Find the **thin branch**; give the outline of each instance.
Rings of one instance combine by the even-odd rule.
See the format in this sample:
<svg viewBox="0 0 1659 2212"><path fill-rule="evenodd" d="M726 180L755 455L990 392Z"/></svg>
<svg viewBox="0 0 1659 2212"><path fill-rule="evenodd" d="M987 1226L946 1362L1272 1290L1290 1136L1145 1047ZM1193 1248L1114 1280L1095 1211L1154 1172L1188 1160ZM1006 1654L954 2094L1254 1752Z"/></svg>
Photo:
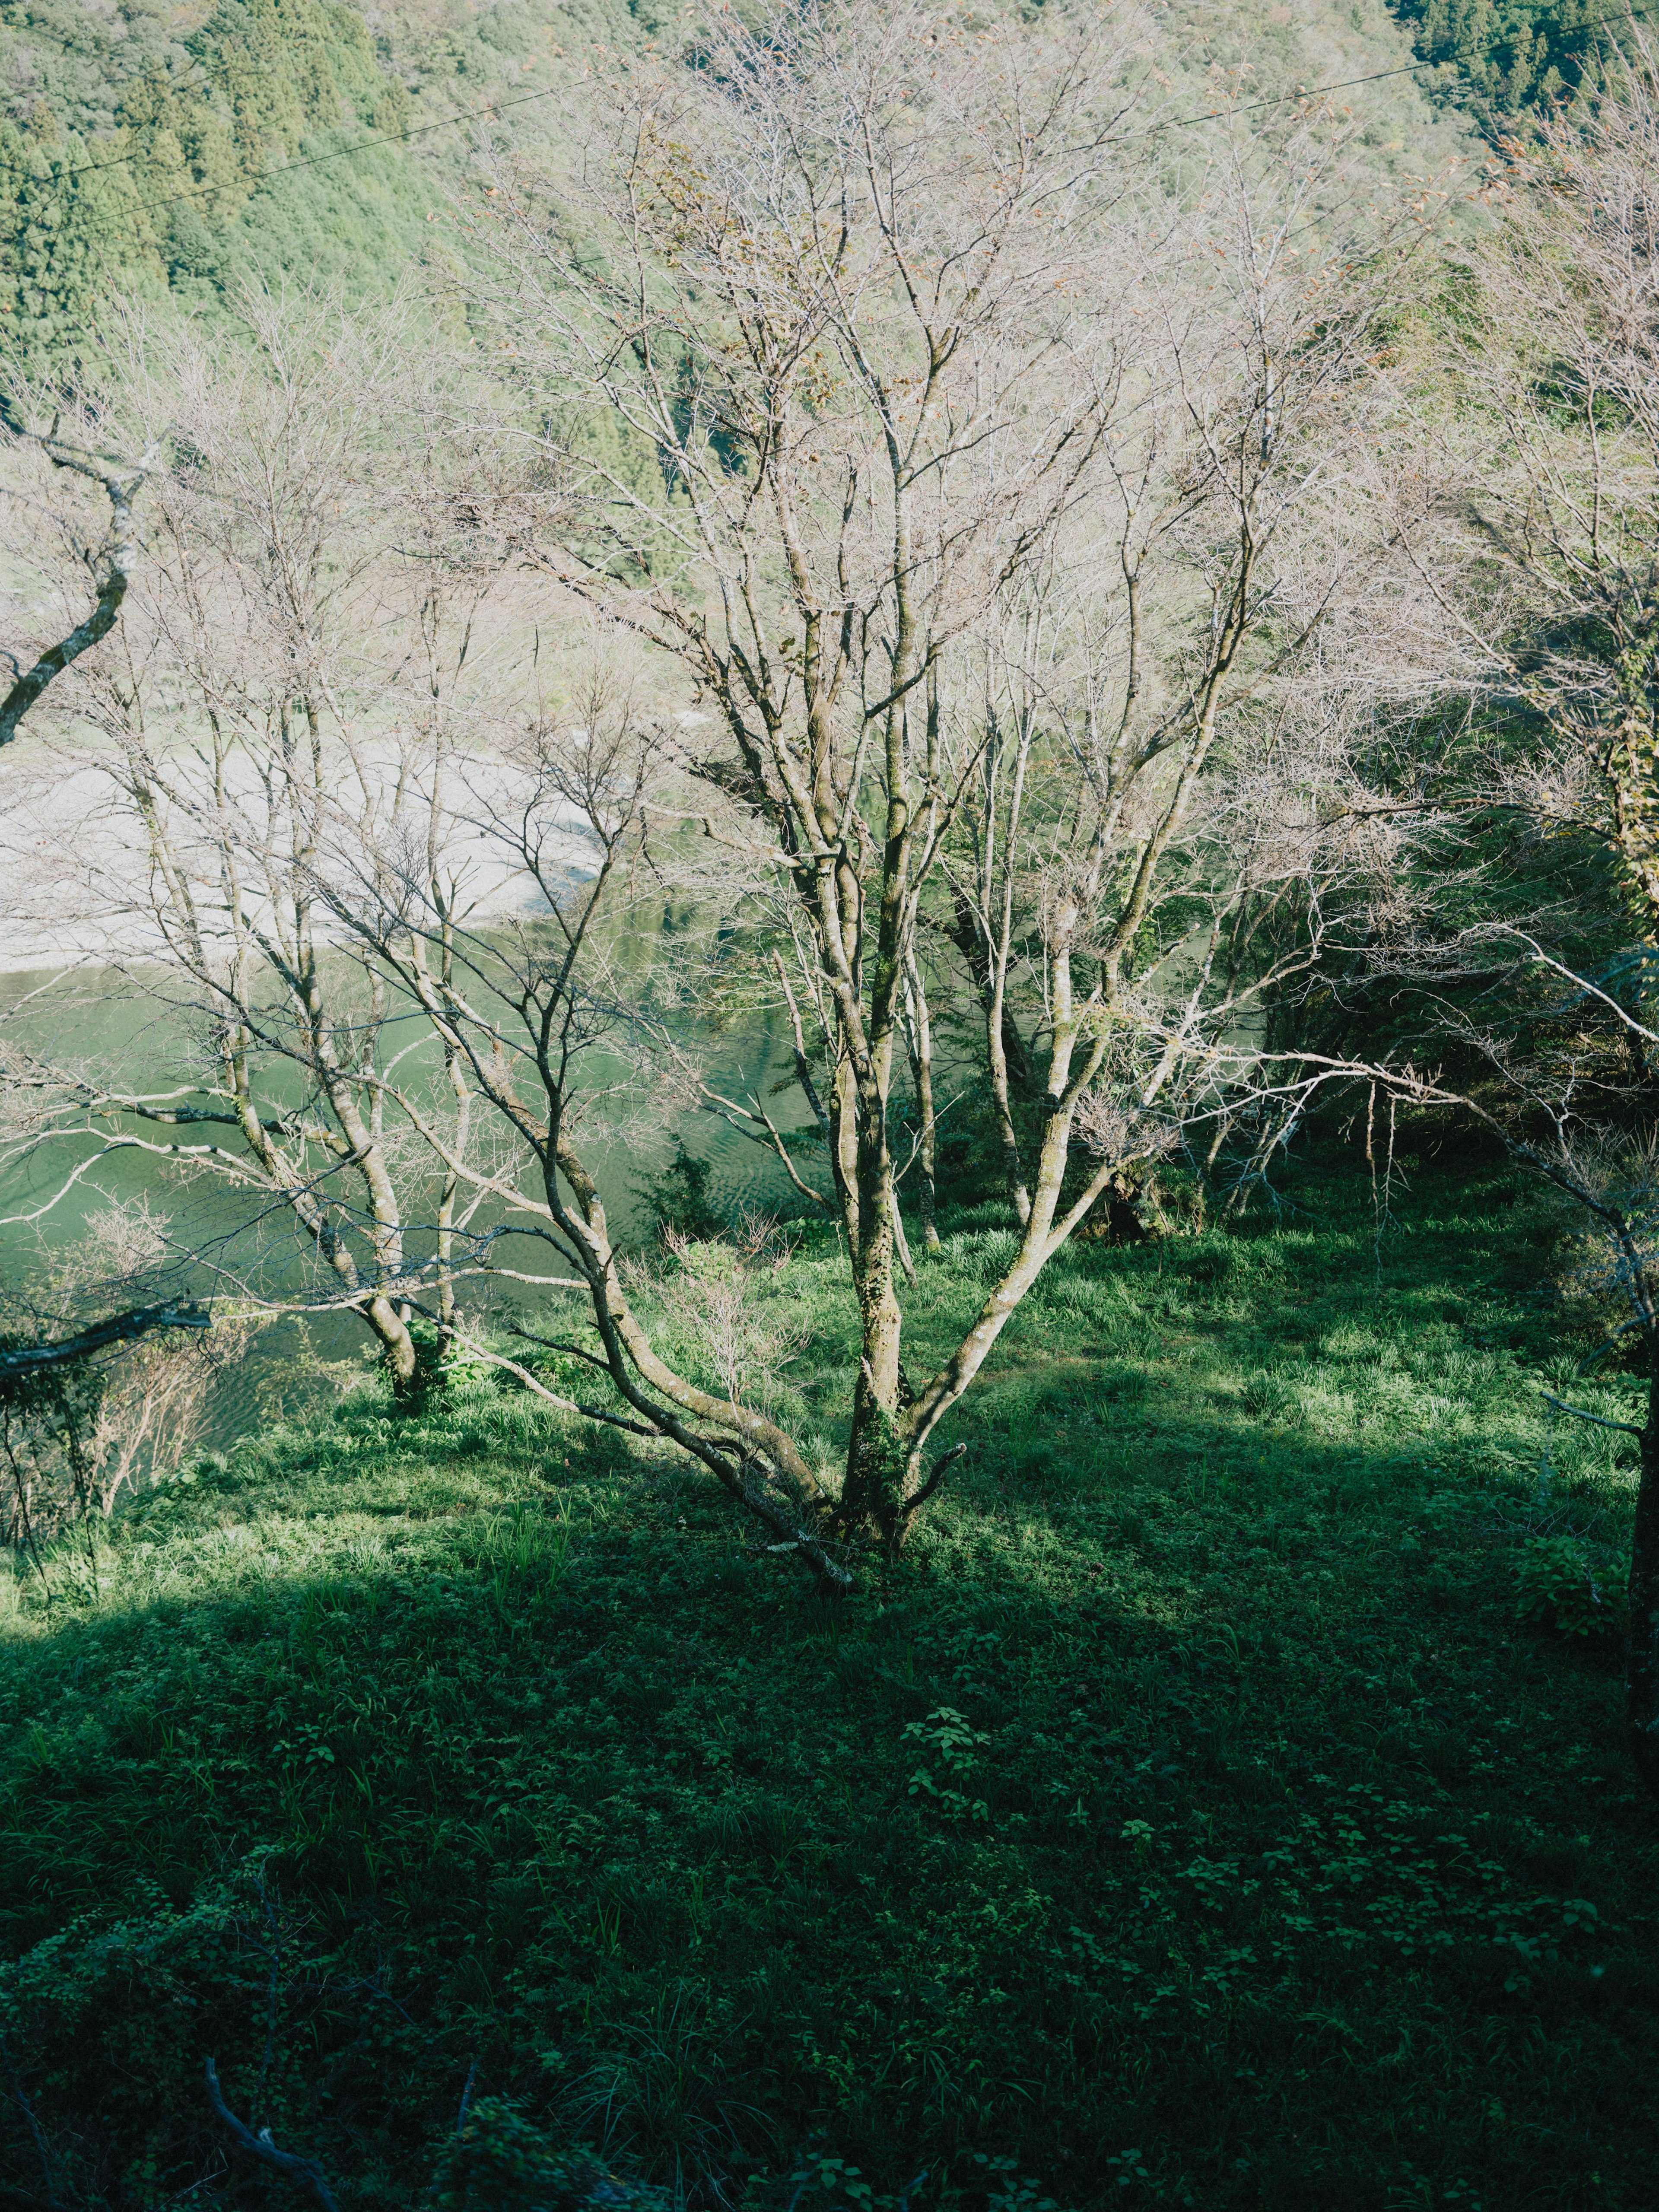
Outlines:
<svg viewBox="0 0 1659 2212"><path fill-rule="evenodd" d="M659 1431L602 1409L580 1404L551 1390L528 1369L507 1356L489 1350L458 1328L453 1331L453 1340L471 1355L513 1374L535 1395L560 1409L654 1441L659 1438Z"/></svg>
<svg viewBox="0 0 1659 2212"><path fill-rule="evenodd" d="M1644 1429L1630 1423L1610 1419L1571 1406L1547 1391L1542 1395L1547 1403L1562 1412L1585 1421L1641 1437L1644 1433Z"/></svg>
<svg viewBox="0 0 1659 2212"><path fill-rule="evenodd" d="M965 1455L969 1447L964 1441L954 1446L937 1461L925 1481L902 1508L902 1518L908 1520L939 1489L948 1469L957 1460Z"/></svg>
<svg viewBox="0 0 1659 2212"><path fill-rule="evenodd" d="M205 2061L205 2076L209 2095L218 2118L242 2148L292 2185L310 2195L325 2212L340 2212L321 2169L313 2161L277 2149L267 2127L256 2135L229 2108L223 2097L212 2057Z"/></svg>

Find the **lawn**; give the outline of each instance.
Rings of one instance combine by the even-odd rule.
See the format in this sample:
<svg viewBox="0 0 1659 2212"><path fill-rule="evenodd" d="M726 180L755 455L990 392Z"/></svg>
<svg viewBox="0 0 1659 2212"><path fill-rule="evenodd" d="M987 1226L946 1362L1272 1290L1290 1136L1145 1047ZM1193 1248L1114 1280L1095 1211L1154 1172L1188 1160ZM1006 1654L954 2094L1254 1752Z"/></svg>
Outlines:
<svg viewBox="0 0 1659 2212"><path fill-rule="evenodd" d="M1053 1266L953 1431L969 1455L903 1560L837 1608L810 1598L694 1469L551 1415L515 1386L471 1374L404 1417L369 1387L325 1419L240 1443L120 1514L89 1561L83 1537L0 1585L1 2016L9 2075L0 2171L13 2201L118 2208L296 2203L216 2122L202 2081L211 2056L235 2111L321 2165L343 2208L424 2204L465 2103L520 2143L580 2147L688 2208L1221 2208L1650 2207L1659 2153L1659 1824L1622 1752L1616 1620L1632 1440L1552 1414L1540 1397L1583 1353L1548 1286L1561 1218L1504 1172L1420 1169L1379 1231L1370 1182L1336 1159L1302 1170L1276 1218L1128 1249L1079 1245ZM831 1453L843 1389L836 1243L801 1247L773 1291L817 1329L790 1387ZM964 1316L1009 1239L991 1217L959 1218L909 1301L909 1370ZM452 2158L437 2202L553 2205L508 2160L467 2195ZM1620 1373L1573 1386L1589 1408L1626 1416L1645 1386ZM1559 1585L1561 1629L1518 1617L1517 1591Z"/></svg>

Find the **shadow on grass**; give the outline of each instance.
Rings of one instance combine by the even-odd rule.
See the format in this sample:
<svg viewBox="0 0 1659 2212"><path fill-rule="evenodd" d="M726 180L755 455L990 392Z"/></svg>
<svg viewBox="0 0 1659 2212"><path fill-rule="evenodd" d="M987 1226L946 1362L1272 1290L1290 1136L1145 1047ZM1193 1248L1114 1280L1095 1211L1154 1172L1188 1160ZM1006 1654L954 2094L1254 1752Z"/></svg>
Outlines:
<svg viewBox="0 0 1659 2212"><path fill-rule="evenodd" d="M904 1562L836 1609L806 1601L694 1479L544 1425L483 1389L401 1425L368 1407L145 1501L116 1531L102 1602L25 1616L6 1649L0 1897L9 2045L67 2203L266 2202L262 2180L227 2168L199 2086L211 2052L238 2107L323 2160L347 2205L410 2202L425 2185L467 2081L699 2207L854 2207L928 2174L915 2205L1183 2203L1214 2207L1646 2204L1655 2152L1654 1824L1625 1775L1610 1660L1515 1627L1513 1547L1541 1524L1612 1541L1625 1502L1616 1468L1559 1451L1545 1488L1507 1338L1528 1322L1419 1242L1411 1280L1357 1282L1352 1231L1152 1255L1083 1254L1055 1273L969 1419L968 1471ZM40 2198L40 2161L15 2098L1 2130L9 2186ZM960 1300L972 1297L977 1253L953 1254ZM1471 1275L1488 1259L1463 1232L1450 1241Z"/></svg>

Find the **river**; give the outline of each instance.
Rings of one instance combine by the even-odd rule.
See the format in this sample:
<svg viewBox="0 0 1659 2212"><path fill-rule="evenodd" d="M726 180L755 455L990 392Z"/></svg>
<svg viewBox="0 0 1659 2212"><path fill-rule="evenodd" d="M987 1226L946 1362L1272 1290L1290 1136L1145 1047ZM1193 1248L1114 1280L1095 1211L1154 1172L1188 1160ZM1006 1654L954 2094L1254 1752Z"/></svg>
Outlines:
<svg viewBox="0 0 1659 2212"><path fill-rule="evenodd" d="M254 1201L206 1176L189 1176L137 1151L112 1152L40 1219L27 1220L63 1183L70 1165L97 1148L85 1138L58 1141L0 1176L0 1283L18 1291L42 1279L62 1249L85 1233L88 1218L112 1204L145 1203L167 1218L169 1240L192 1251L219 1245L248 1261L256 1247L267 1293L304 1299L308 1254L285 1213L254 1223ZM162 999L167 980L157 970L152 999L125 973L82 967L70 971L15 970L0 975L0 1018L7 1034L46 1060L88 1070L113 1087L160 1091L189 1065L191 1022ZM644 1192L679 1137L688 1153L709 1164L708 1200L729 1215L747 1206L794 1215L801 1204L774 1158L709 1113L652 1118L649 1100L625 1132L592 1145L590 1155L619 1243L641 1243L652 1219ZM339 1363L361 1360L370 1344L362 1325L336 1311L275 1320L215 1390L202 1445L222 1448L285 1415L302 1413L334 1394ZM715 1086L766 1093L790 1066L787 1036L763 1022L750 1030L701 1040L703 1066ZM769 1110L787 1128L808 1119L798 1093L769 1100ZM463 1301L476 1316L488 1316L493 1286L474 1281ZM507 1285L519 1308L560 1296ZM510 1265L538 1268L520 1244Z"/></svg>

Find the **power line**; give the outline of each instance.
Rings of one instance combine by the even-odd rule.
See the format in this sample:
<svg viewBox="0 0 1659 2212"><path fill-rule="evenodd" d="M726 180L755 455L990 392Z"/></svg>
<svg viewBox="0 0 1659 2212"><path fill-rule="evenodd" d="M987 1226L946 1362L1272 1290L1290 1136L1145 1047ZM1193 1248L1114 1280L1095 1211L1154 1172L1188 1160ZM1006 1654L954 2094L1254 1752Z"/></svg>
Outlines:
<svg viewBox="0 0 1659 2212"><path fill-rule="evenodd" d="M358 141L351 145L264 169L246 182L246 190L256 191L270 179L331 163L383 145L406 143L471 120L496 114L552 96L562 88L552 86L461 112L431 123ZM1134 136L1150 136L1162 131L1194 127L1284 104L1287 98L1313 99L1422 71L1437 64L1422 59L1356 78L1297 90L1295 94L1273 94L1196 115L1166 119ZM152 212L239 188L232 184L210 185L139 204L144 212ZM1616 11L1565 27L1578 32L1632 20L1652 13L1652 6L1634 0ZM130 152L101 162L84 163L67 171L58 181L70 184L88 174L102 173L142 158L138 152ZM32 175L31 164L0 161L0 172ZM1470 39L1452 52L1473 52L1475 42Z"/></svg>
<svg viewBox="0 0 1659 2212"><path fill-rule="evenodd" d="M1289 97L1310 99L1445 65L1420 58L1412 64L1369 74L1362 77L1307 88L1299 88L1295 94L1268 95L1225 109L1166 121L1149 127L1146 136L1160 130L1187 127L1239 115L1261 107L1283 105ZM1651 5L1632 3L1604 16L1590 18L1564 28L1576 32L1626 21L1652 12ZM1475 42L1472 40L1451 49L1453 54L1473 51Z"/></svg>
<svg viewBox="0 0 1659 2212"><path fill-rule="evenodd" d="M547 87L533 92L467 110L430 124L365 139L328 153L288 162L261 171L249 181L255 186L271 177L335 161L381 145L408 142L477 118L486 116L547 97L560 88ZM65 172L58 182L73 182L88 174L97 173L129 164L143 157L136 149L105 161L84 163ZM174 204L174 198L193 198L234 188L224 185L210 185L162 201L143 204L147 206ZM34 173L29 163L0 162L0 171L22 174Z"/></svg>

